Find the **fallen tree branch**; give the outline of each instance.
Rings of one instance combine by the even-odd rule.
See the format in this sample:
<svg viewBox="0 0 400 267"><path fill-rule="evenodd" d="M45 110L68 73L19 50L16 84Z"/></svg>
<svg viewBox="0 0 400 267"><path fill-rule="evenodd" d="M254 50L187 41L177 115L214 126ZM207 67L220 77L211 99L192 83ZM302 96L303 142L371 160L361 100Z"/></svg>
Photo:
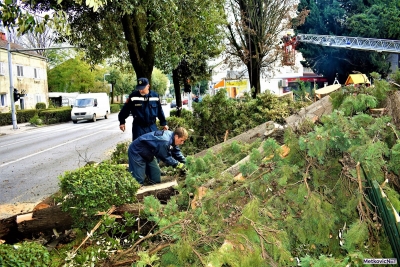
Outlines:
<svg viewBox="0 0 400 267"><path fill-rule="evenodd" d="M206 265L201 256L194 248L192 249L193 251L199 259L203 266L207 266Z"/></svg>
<svg viewBox="0 0 400 267"><path fill-rule="evenodd" d="M134 243L131 248L130 248L115 256L113 260L112 258L111 261L116 261L120 259L123 256L129 253L135 249L139 244L148 239L158 235L167 229L173 226L182 222L184 220L179 220L177 221L172 223L158 230L156 233L152 234L148 234Z"/></svg>
<svg viewBox="0 0 400 267"><path fill-rule="evenodd" d="M76 253L79 249L93 234L100 226L103 221L103 219L101 219L90 232L91 233L88 233L86 237L82 242L75 250L73 253L73 254L77 254ZM109 215L113 213L116 208L117 207L113 206L107 211L107 215Z"/></svg>

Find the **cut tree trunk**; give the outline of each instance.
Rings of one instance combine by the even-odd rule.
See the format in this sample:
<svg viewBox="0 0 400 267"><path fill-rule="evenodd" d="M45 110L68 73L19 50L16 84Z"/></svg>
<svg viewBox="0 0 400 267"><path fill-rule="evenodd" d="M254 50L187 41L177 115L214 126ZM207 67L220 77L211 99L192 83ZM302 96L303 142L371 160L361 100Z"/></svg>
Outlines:
<svg viewBox="0 0 400 267"><path fill-rule="evenodd" d="M396 91L396 92L390 94L386 100L386 101L384 104L384 106L387 110L387 115L392 117L392 120L398 130L400 127L400 91Z"/></svg>
<svg viewBox="0 0 400 267"><path fill-rule="evenodd" d="M321 99L321 100L317 101L310 105L304 108L303 108L296 114L289 116L286 120L287 125L292 128L296 128L302 124L306 119L310 120L314 122L320 118L321 116L329 114L332 112L332 104L330 101L330 96L326 96Z"/></svg>
<svg viewBox="0 0 400 267"><path fill-rule="evenodd" d="M0 221L0 239L6 240L8 243L25 238L32 238L33 234L50 232L54 229L59 232L70 229L73 223L71 216L67 212L63 212L60 205L50 206L28 213L16 215ZM137 195L138 201L142 201L145 196L153 195L162 203L166 203L177 191L173 188L178 185L176 179L174 181L143 187L138 190ZM143 208L141 204L125 204L117 208L113 214L121 215L125 212L127 212L138 215ZM42 205L41 202L38 206Z"/></svg>

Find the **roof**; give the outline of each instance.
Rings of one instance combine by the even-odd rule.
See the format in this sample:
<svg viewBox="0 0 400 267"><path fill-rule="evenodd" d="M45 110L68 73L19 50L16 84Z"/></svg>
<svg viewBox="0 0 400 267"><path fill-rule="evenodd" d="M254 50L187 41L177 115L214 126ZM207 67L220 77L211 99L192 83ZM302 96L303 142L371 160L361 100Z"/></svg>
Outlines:
<svg viewBox="0 0 400 267"><path fill-rule="evenodd" d="M366 75L364 74L350 74L347 79L345 83L345 85L354 84L370 84L370 82Z"/></svg>
<svg viewBox="0 0 400 267"><path fill-rule="evenodd" d="M14 53L17 52L21 54L24 54L37 57L44 59L46 58L34 51L13 51ZM22 46L14 43L10 43L10 46L11 50L25 49L27 49ZM8 41L0 39L0 49L4 49L7 50L7 47Z"/></svg>

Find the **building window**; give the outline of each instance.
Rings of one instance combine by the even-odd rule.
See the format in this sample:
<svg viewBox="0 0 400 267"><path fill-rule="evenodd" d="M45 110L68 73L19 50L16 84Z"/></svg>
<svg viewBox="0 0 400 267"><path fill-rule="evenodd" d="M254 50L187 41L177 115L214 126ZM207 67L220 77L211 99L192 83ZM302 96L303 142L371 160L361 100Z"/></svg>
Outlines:
<svg viewBox="0 0 400 267"><path fill-rule="evenodd" d="M36 95L36 103L42 102L42 99L41 95L37 94Z"/></svg>
<svg viewBox="0 0 400 267"><path fill-rule="evenodd" d="M19 77L23 77L23 66L18 65L17 68L17 76Z"/></svg>
<svg viewBox="0 0 400 267"><path fill-rule="evenodd" d="M6 102L7 104L6 99L6 94L1 94L0 97L0 106L6 106Z"/></svg>
<svg viewBox="0 0 400 267"><path fill-rule="evenodd" d="M4 62L0 62L0 75L5 75L5 66Z"/></svg>
<svg viewBox="0 0 400 267"><path fill-rule="evenodd" d="M34 77L35 79L39 79L40 78L39 75L39 69L38 68L34 68Z"/></svg>

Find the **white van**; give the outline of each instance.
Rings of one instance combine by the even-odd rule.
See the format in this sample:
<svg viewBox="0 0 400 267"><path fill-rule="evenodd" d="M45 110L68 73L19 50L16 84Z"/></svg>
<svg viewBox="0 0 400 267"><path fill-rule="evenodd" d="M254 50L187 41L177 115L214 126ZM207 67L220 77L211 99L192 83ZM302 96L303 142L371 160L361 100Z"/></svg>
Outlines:
<svg viewBox="0 0 400 267"><path fill-rule="evenodd" d="M90 120L94 122L100 117L107 119L110 112L110 101L108 95L105 93L89 93L85 94L79 94L76 98L75 103L72 108L71 113L71 118L74 124L79 120Z"/></svg>

